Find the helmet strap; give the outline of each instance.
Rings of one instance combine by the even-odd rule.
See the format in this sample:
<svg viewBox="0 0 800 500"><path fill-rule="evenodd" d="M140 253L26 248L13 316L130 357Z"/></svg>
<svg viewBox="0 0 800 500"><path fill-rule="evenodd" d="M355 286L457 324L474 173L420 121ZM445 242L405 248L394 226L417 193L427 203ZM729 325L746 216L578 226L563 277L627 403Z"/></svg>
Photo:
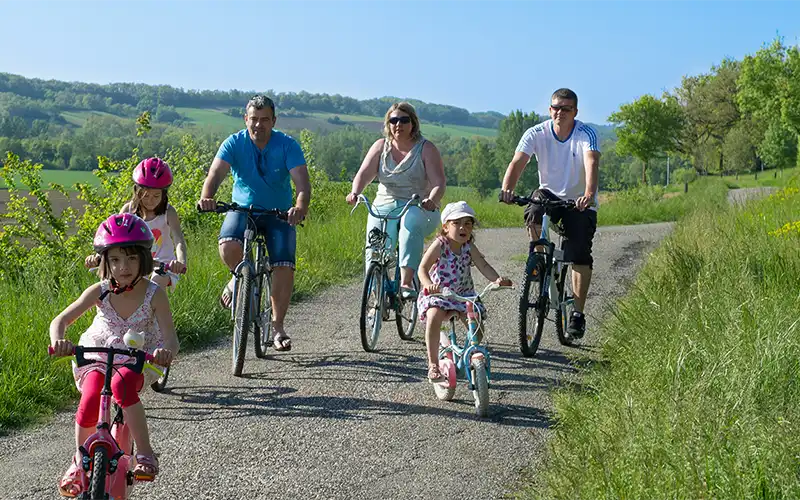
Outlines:
<svg viewBox="0 0 800 500"><path fill-rule="evenodd" d="M120 287L117 281L112 277L110 280L110 287L105 291L100 294L99 300L102 301L109 293L113 293L116 295L122 294L122 293L133 290L138 282L142 278L139 276L131 283L123 287Z"/></svg>

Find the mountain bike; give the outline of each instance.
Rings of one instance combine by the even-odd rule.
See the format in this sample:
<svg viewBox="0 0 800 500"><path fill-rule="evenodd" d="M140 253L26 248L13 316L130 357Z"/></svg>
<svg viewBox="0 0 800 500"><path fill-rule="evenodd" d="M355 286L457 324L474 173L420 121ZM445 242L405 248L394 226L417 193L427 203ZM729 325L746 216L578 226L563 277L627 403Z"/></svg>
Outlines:
<svg viewBox="0 0 800 500"><path fill-rule="evenodd" d="M145 351L130 347L123 349L107 347L91 347L75 346L72 354L78 367L96 363L105 365L105 377L101 397L97 431L87 438L78 450L81 456L81 466L89 477L88 489L79 496L83 500L126 500L136 480L153 480L136 477L133 471L135 467L134 442L129 429L124 421L122 409L114 403L111 386L114 370L124 366L136 373L142 373L144 368L150 368L162 377L162 371L152 364L153 356ZM86 359L85 354L100 353L107 355L105 360ZM126 363L114 363L117 355L125 356L134 361ZM125 345L133 345L126 334ZM49 346L48 351L50 355L54 354L53 346ZM114 409L114 417L111 419L112 405Z"/></svg>
<svg viewBox="0 0 800 500"><path fill-rule="evenodd" d="M247 213L247 225L244 233L243 258L233 271L234 283L231 306L231 317L234 322L231 371L234 376L241 376L246 352L247 337L252 326L254 337L254 349L257 358L266 358L268 347L272 341L271 335L272 311L271 294L272 268L269 262L265 234L258 230L255 219L262 216L274 216L283 221L288 221L288 212L275 209L263 209L241 206L235 203L228 204L218 201L216 210L198 210L202 212L224 213L230 211ZM255 258L253 255L255 246Z"/></svg>
<svg viewBox="0 0 800 500"><path fill-rule="evenodd" d="M491 378L490 365L490 356L486 346L481 344L482 340L478 338L478 329L481 325L480 309L475 304L488 292L512 288L499 285L495 283L489 283L482 292L476 295L467 297L458 295L446 288L440 293L429 295L459 300L465 302L467 307L467 329L463 344L459 344L456 336L455 315L450 321L450 331L446 337L442 332L439 354L439 368L445 380L433 384L436 397L442 400L450 400L454 397L458 374L463 373L466 377L468 387L473 393L476 414L480 417L488 416L489 390Z"/></svg>
<svg viewBox="0 0 800 500"><path fill-rule="evenodd" d="M551 308L554 312L554 319L558 340L563 345L573 345L574 339L567 331L570 309L574 302L571 274L570 262L564 260L564 229L562 224L551 223L552 211L561 208L571 210L575 209L575 202L571 200L552 200L515 196L511 202L521 206L532 204L542 207L544 211L539 239L533 242L527 260L519 298L519 315L518 322L520 350L525 357L533 357L539 347L545 321ZM558 245L550 239L549 232L551 225L558 237Z"/></svg>
<svg viewBox="0 0 800 500"><path fill-rule="evenodd" d="M365 206L370 215L380 220L380 228L372 228L368 235L369 264L364 281L359 323L362 347L367 352L373 352L376 347L382 323L389 320L390 310L394 312L398 334L402 340L411 340L417 321L418 313L416 300L405 302L400 296L401 272L396 250L397 242L390 241L387 228L390 221L399 221L412 206L420 206L420 196L415 194L405 205L397 215L379 215L365 195L359 194L357 203L351 211L351 216L360 203ZM419 282L415 275L413 283L415 291L419 293ZM389 271L394 268L394 278L389 278Z"/></svg>

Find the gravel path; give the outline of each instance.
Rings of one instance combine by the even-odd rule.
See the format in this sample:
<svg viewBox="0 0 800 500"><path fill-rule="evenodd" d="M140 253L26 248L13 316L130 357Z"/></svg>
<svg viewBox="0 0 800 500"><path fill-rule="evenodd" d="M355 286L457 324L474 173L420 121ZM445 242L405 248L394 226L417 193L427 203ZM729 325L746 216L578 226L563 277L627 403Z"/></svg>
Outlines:
<svg viewBox="0 0 800 500"><path fill-rule="evenodd" d="M161 473L155 483L136 485L131 498L148 499L388 498L456 498L464 495L464 465L470 462L472 480L467 493L470 498L499 498L516 488L522 472L536 466L549 433L550 389L572 371L566 355L575 349L595 350L596 330L614 300L623 293L644 258L672 228L671 223L600 228L594 241L595 273L587 309L589 331L579 348L564 348L558 344L552 324L548 324L536 359L522 358L516 343L516 291L498 292L487 297L487 329L492 358L493 377L489 419L475 418L471 392L460 382L454 402L437 401L425 377L423 330L418 325L415 342L400 341L392 324L384 326L377 354L362 351L357 328L361 283L328 290L313 299L292 306L286 324L295 344L292 351L258 361L249 351L242 379L229 375L230 338L202 351L183 356L175 363L167 393L144 393L154 446L160 454ZM44 425L0 439L0 498L5 499L57 499L56 481L61 477L72 452L74 414L64 412ZM477 244L498 270L518 282L527 245L523 229L486 229L477 233ZM486 284L478 273L476 286Z"/></svg>

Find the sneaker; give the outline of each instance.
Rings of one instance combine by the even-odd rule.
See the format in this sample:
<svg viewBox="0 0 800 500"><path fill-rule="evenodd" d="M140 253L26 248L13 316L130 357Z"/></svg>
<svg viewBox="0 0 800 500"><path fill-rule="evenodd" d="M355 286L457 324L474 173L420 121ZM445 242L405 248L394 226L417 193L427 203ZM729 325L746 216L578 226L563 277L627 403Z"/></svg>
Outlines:
<svg viewBox="0 0 800 500"><path fill-rule="evenodd" d="M583 313L574 310L570 316L567 331L569 335L577 339L583 338L585 331L585 317Z"/></svg>

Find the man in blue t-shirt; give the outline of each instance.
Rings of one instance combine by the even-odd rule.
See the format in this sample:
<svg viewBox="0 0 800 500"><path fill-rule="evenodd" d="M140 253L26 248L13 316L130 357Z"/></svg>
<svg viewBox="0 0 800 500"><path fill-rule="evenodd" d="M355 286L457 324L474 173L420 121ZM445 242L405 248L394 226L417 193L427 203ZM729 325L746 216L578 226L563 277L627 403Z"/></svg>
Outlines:
<svg viewBox="0 0 800 500"><path fill-rule="evenodd" d="M244 117L246 128L228 137L221 145L206 177L198 204L202 210L216 210L215 194L230 170L233 174L234 182L232 199L236 204L256 208L288 211L288 222L274 216L264 215L255 218L256 226L265 233L272 273L272 311L273 347L280 351L291 350L291 342L283 326L293 287L296 246L296 224L303 220L308 210L311 190L308 171L301 147L293 138L273 128L276 122L274 102L266 96L256 95L247 104ZM248 214L232 211L227 213L219 235L219 249L222 260L232 271L242 261L244 233ZM230 307L232 297L233 277L220 296L222 307ZM290 181L294 182L297 194L296 201L292 205L292 189Z"/></svg>

